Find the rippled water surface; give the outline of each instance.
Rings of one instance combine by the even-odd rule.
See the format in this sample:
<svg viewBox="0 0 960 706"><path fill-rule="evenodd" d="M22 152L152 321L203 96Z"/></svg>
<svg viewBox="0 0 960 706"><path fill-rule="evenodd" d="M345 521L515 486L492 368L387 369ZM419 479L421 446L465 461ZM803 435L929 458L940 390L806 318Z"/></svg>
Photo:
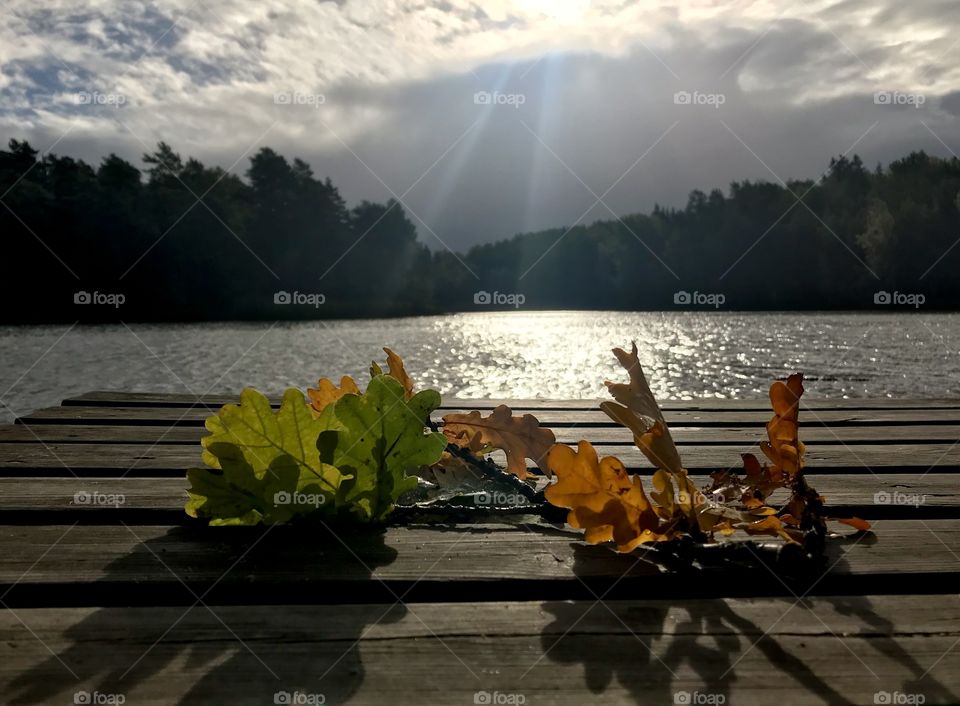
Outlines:
<svg viewBox="0 0 960 706"><path fill-rule="evenodd" d="M553 312L516 312L382 320L265 324L124 325L95 327L44 326L0 329L0 385L3 417L58 403L62 398L92 389L182 392L235 392L248 384L268 392L312 384L320 376L351 374L365 379L370 359L382 359L381 346L388 345L400 353L420 383L460 397L555 398L588 398L602 395L602 380L621 377L609 348L636 340L654 390L662 398L763 396L772 377L800 369L807 375L810 396L943 396L960 394L960 314L826 314Z"/></svg>

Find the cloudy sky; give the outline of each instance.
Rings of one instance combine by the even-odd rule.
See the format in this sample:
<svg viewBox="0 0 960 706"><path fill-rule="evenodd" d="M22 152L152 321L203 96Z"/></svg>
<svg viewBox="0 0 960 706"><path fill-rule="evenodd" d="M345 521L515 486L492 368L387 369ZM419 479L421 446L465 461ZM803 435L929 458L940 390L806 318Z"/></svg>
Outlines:
<svg viewBox="0 0 960 706"><path fill-rule="evenodd" d="M344 0L274 0L258 3L223 0L86 0L0 0L0 137L28 138L37 148L97 161L112 150L134 161L161 138L184 153L242 174L252 153L265 144L308 161L318 175L331 177L348 200L400 198L427 245L457 249L520 232L650 209L654 203L682 206L690 189L724 187L733 179L818 177L832 155L857 152L871 165L920 148L943 156L960 150L960 5L954 0L740 1L515 0L511 2Z"/></svg>

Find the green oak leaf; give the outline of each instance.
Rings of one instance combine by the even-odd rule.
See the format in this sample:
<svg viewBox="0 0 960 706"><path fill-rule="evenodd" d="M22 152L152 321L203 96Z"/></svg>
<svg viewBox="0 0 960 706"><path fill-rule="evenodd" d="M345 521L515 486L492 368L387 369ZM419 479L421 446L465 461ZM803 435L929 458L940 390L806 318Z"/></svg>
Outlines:
<svg viewBox="0 0 960 706"><path fill-rule="evenodd" d="M286 515L293 515L284 507L278 507L274 500L278 493L289 493L296 488L298 472L294 465L276 469L259 478L249 469L230 464L225 471L218 472L207 469L189 469L187 477L191 484L186 512L193 517L208 517L211 525L254 525L263 522L269 524L287 519Z"/></svg>
<svg viewBox="0 0 960 706"><path fill-rule="evenodd" d="M192 469L187 473L191 484L186 511L190 516L211 518L211 524L249 524L282 522L298 515L305 515L324 510L329 513L334 512L338 488L348 477L331 464L321 462L318 445L321 435L342 428L332 412L314 420L301 391L294 389L286 390L279 411L274 412L265 396L253 389L245 389L241 395L240 405L226 404L217 415L207 418L205 427L211 434L202 439L203 460L209 469Z"/></svg>
<svg viewBox="0 0 960 706"><path fill-rule="evenodd" d="M405 472L437 462L446 446L446 439L440 432L425 433L424 428L431 412L440 405L440 394L434 390L425 390L404 401L404 386L391 376L380 375L373 377L364 395L345 395L335 403L334 412L343 429L336 432L336 440L325 434L320 442L321 457L352 477L341 483L337 496L337 506L346 506L356 519L368 521L381 519L388 514L399 496L417 487L417 479Z"/></svg>

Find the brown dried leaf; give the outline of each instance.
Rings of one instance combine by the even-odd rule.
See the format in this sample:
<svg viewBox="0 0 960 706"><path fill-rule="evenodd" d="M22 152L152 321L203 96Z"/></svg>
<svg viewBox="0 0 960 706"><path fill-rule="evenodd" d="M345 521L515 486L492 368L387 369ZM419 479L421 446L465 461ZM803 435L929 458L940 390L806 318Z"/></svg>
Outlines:
<svg viewBox="0 0 960 706"><path fill-rule="evenodd" d="M547 453L557 440L550 429L542 427L534 415L526 414L516 418L508 406L500 404L486 419L476 410L466 413L451 413L443 417L443 431L449 442L462 446L470 445L474 449L492 447L505 451L507 458L507 470L523 480L534 476L527 469L524 458L535 461L543 473L550 475L550 467L546 460Z"/></svg>
<svg viewBox="0 0 960 706"><path fill-rule="evenodd" d="M637 347L634 341L630 354L619 348L612 350L621 365L629 373L630 384L606 382L606 386L618 404L607 402L601 403L601 409L613 419L633 431L636 444L655 467L677 473L682 467L682 463L659 406L648 384L639 361Z"/></svg>

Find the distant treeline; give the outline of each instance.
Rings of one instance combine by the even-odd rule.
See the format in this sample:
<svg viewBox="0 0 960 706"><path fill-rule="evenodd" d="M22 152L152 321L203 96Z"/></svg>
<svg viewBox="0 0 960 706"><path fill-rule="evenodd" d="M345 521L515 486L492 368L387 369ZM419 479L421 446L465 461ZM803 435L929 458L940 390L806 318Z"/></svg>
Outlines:
<svg viewBox="0 0 960 706"><path fill-rule="evenodd" d="M25 142L10 140L8 151L0 151L0 231L3 243L3 323L84 320L224 320L405 315L512 308L645 309L887 309L898 306L951 309L960 307L960 160L936 158L920 152L871 171L857 157L832 159L827 172L818 181L733 182L728 193L692 191L685 209L655 208L652 213L519 235L458 254L429 248L418 240L416 226L396 201L348 206L330 179L318 179L307 164L264 147L252 158L244 179L179 155L165 143L144 157L145 173L112 153L95 167L79 160L38 152Z"/></svg>

